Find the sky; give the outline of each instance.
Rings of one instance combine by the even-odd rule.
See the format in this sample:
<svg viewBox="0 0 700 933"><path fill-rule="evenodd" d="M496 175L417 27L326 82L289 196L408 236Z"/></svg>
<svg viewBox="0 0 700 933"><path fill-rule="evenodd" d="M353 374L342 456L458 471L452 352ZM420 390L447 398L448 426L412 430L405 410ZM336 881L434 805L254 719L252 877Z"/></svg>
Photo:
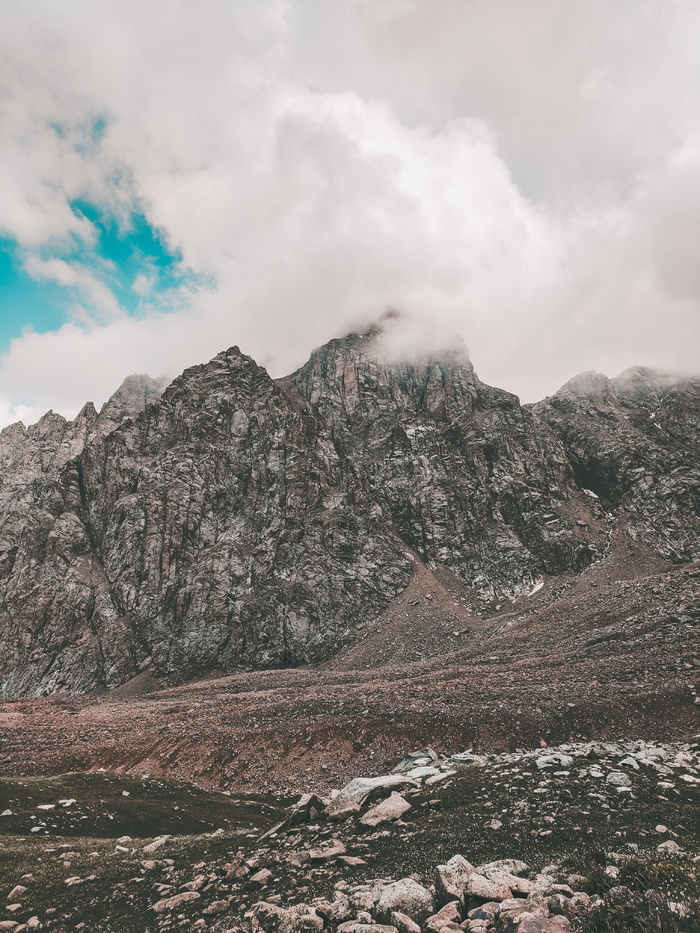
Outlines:
<svg viewBox="0 0 700 933"><path fill-rule="evenodd" d="M693 0L225 0L0 0L0 424L34 421L50 408L72 418L88 399L100 406L130 372L171 377L235 344L278 377L300 366L314 347L398 311L387 339L395 355L437 354L463 340L482 379L534 402L583 369L615 374L634 364L695 373L700 367L700 4Z"/></svg>

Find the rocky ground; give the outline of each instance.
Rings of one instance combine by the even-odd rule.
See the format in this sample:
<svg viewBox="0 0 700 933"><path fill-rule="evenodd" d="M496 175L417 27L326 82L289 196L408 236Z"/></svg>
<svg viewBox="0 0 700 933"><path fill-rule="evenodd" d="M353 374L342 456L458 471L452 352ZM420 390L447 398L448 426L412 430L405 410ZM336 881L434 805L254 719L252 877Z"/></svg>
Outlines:
<svg viewBox="0 0 700 933"><path fill-rule="evenodd" d="M463 753L444 759L428 748L403 757L389 774L359 778L323 797L310 792L298 800L209 792L145 775L134 777L100 773L0 782L0 855L6 887L0 930L98 930L140 933L181 929L275 933L328 930L343 933L451 933L460 929L480 933L589 930L696 930L700 921L700 736L686 743L578 743L489 756Z"/></svg>
<svg viewBox="0 0 700 933"><path fill-rule="evenodd" d="M146 671L112 692L3 700L0 709L0 859L6 884L0 929L96 930L137 933L185 929L279 933L306 930L368 933L379 924L386 933L453 933L459 927L479 933L551 931L695 931L698 927L700 643L700 563L670 564L626 533L624 515L610 516L602 556L580 573L543 578L519 596L499 601L478 596L444 568L431 568L416 559L408 588L377 621L360 626L339 654L319 667L240 672L169 687ZM429 771L405 777L422 764L413 759L388 782L380 780L361 801L344 788L354 779L390 775L408 752L426 747ZM440 865L459 866L455 890L444 891Z"/></svg>
<svg viewBox="0 0 700 933"><path fill-rule="evenodd" d="M406 749L430 745L446 755L469 747L488 752L590 739L651 738L664 741L698 732L700 681L700 564L672 567L613 534L610 555L577 577L546 579L536 593L502 605L470 601L455 581L419 566L401 602L322 668L246 672L163 689L146 673L113 693L7 700L0 705L0 776L39 775L98 769L176 778L204 787L238 792L265 791L290 795L303 793L310 785L324 793L359 774L372 774L389 767Z"/></svg>

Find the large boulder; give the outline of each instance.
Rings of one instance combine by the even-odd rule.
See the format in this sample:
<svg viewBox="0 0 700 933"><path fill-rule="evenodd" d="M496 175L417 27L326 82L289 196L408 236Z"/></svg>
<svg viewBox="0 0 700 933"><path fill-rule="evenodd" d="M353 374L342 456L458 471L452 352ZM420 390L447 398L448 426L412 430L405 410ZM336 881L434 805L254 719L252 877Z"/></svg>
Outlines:
<svg viewBox="0 0 700 933"><path fill-rule="evenodd" d="M461 854L456 854L446 864L437 866L435 873L435 890L438 903L442 905L453 900L463 901L469 878L475 871L474 867Z"/></svg>
<svg viewBox="0 0 700 933"><path fill-rule="evenodd" d="M393 774L389 775L382 775L372 778L356 778L350 781L329 803L327 809L328 816L331 818L352 808L361 806L373 792L380 790L390 790L395 788L418 787L417 782L403 775Z"/></svg>
<svg viewBox="0 0 700 933"><path fill-rule="evenodd" d="M376 914L380 920L388 920L394 911L404 913L417 923L422 924L432 913L434 909L434 902L432 893L413 879L409 878L404 878L386 885L382 888L380 896L376 906Z"/></svg>
<svg viewBox="0 0 700 933"><path fill-rule="evenodd" d="M400 793L393 791L390 796L369 810L362 817L359 821L363 826L373 827L385 822L396 820L403 816L407 812L411 810L411 806Z"/></svg>

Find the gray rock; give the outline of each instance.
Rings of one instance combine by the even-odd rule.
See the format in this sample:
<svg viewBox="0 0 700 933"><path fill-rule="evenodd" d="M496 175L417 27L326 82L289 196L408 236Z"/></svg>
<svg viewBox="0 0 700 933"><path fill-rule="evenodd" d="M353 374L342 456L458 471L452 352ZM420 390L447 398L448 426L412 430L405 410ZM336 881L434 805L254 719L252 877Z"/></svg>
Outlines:
<svg viewBox="0 0 700 933"><path fill-rule="evenodd" d="M631 779L626 773L613 771L608 773L606 777L606 782L617 787L627 787L631 785Z"/></svg>
<svg viewBox="0 0 700 933"><path fill-rule="evenodd" d="M475 871L474 866L458 853L450 859L446 864L437 866L435 872L435 888L438 904L442 905L453 900L463 901L469 878Z"/></svg>
<svg viewBox="0 0 700 933"><path fill-rule="evenodd" d="M388 920L392 912L400 912L405 914L418 924L422 924L433 911L434 907L433 895L427 889L411 878L405 878L383 886L376 907L377 916L383 920Z"/></svg>
<svg viewBox="0 0 700 933"><path fill-rule="evenodd" d="M156 914L162 913L179 908L184 905L197 900L201 897L200 893L195 891L187 891L170 897L164 898L156 902L151 908Z"/></svg>
<svg viewBox="0 0 700 933"><path fill-rule="evenodd" d="M403 816L407 812L411 810L411 806L402 795L395 791L390 796L369 810L360 818L359 823L363 825L373 827L385 822L396 820Z"/></svg>
<svg viewBox="0 0 700 933"><path fill-rule="evenodd" d="M394 774L390 775L383 775L372 778L356 778L351 781L328 803L327 810L328 815L332 817L350 807L361 806L373 791L380 790L389 790L396 788L417 787L418 783L403 775Z"/></svg>

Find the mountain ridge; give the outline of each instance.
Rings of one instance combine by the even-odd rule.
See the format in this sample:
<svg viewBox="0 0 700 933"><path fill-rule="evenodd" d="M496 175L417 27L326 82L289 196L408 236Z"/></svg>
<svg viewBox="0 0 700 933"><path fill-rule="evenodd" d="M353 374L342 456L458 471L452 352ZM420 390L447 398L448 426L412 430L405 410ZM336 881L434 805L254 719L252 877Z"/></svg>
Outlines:
<svg viewBox="0 0 700 933"><path fill-rule="evenodd" d="M186 371L164 389L149 377L129 377L98 414L89 403L71 423L50 412L28 429L14 424L0 432L0 505L0 690L6 696L113 688L145 670L174 684L210 671L289 666L326 660L400 599L411 579L414 556L430 570L454 573L472 606L522 595L539 579L579 573L606 553L612 509L626 513L629 533L666 559L679 563L699 557L697 421L700 380L671 381L640 367L615 379L576 377L543 402L523 407L515 395L483 384L463 353L444 361L381 362L372 333L330 341L291 376L276 380L236 347Z"/></svg>

